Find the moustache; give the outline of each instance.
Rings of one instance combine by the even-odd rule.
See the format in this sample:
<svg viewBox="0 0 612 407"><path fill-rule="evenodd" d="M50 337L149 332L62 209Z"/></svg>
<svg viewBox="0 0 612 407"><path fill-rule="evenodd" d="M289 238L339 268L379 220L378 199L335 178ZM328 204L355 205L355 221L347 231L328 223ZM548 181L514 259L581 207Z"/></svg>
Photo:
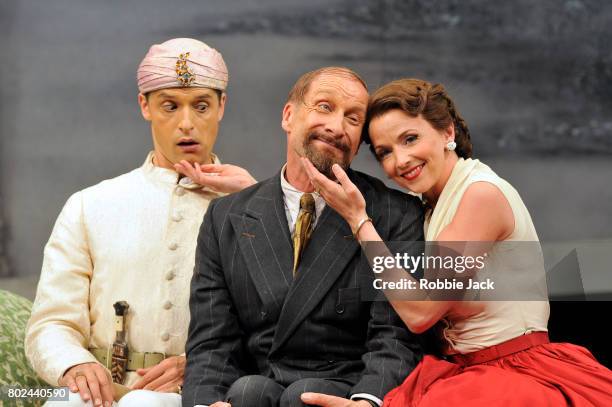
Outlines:
<svg viewBox="0 0 612 407"><path fill-rule="evenodd" d="M317 139L318 139L323 141L346 153L350 152L350 148L348 144L337 138L331 137L325 134L318 133L314 132L316 133L311 133L308 137L308 144Z"/></svg>

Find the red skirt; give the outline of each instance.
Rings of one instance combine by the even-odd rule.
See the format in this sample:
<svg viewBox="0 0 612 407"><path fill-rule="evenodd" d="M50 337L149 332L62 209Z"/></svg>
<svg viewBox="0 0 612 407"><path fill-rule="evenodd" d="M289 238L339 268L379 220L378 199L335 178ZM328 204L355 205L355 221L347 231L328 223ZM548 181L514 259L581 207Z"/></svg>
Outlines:
<svg viewBox="0 0 612 407"><path fill-rule="evenodd" d="M582 347L566 343L548 343L546 334L539 332L540 338L545 337L544 343L508 354L498 353L499 357L491 360L492 348L466 355L452 362L429 355L425 357L401 385L387 394L384 399L383 407L401 407L416 406L423 407L482 406L486 407L505 406L612 406L612 371L597 362L589 351ZM516 343L518 337L503 344Z"/></svg>

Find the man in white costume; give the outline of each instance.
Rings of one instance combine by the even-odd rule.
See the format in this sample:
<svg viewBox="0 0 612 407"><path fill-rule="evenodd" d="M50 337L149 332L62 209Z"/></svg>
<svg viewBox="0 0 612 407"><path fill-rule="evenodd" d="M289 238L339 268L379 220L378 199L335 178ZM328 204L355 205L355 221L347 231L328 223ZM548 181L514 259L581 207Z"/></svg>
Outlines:
<svg viewBox="0 0 612 407"><path fill-rule="evenodd" d="M56 402L60 406L181 406L180 392L185 364L184 350L189 322L189 286L193 270L198 231L209 202L223 193L239 189L253 181L245 170L229 165L221 165L212 151L224 111L228 78L227 68L220 53L200 41L180 38L152 46L138 68L139 103L143 117L150 122L154 148L140 168L77 192L69 198L58 218L45 249L41 276L31 317L26 332L26 353L37 374L52 385L68 386L71 392L69 402ZM129 306L126 318L127 340L130 354L124 384L133 390L116 403L110 372L112 347L116 334L113 303L125 300ZM191 179L211 179L206 187L196 183ZM214 173L220 177L205 177L205 173Z"/></svg>

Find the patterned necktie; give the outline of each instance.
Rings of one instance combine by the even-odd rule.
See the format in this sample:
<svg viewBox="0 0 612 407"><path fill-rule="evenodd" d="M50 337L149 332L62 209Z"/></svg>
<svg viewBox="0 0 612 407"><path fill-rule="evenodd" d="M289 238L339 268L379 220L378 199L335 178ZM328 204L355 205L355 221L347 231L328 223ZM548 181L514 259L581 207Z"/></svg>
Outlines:
<svg viewBox="0 0 612 407"><path fill-rule="evenodd" d="M295 276L302 252L306 246L311 235L313 227L315 212L315 204L312 194L306 193L300 197L300 210L297 219L293 235L294 261L293 274Z"/></svg>

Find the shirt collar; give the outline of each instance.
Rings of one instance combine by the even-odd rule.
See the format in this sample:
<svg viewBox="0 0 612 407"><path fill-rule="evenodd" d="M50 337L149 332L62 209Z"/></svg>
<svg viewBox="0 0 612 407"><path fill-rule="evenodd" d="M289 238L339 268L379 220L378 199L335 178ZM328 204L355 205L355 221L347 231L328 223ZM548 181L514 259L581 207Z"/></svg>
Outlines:
<svg viewBox="0 0 612 407"><path fill-rule="evenodd" d="M141 168L146 175L154 180L175 185L179 185L187 189L203 189L211 192L215 192L205 187L203 188L194 182L188 177L179 178L179 173L174 170L157 166L153 162L154 152L150 150ZM213 153L211 153L211 157L214 164L221 164L219 158Z"/></svg>
<svg viewBox="0 0 612 407"><path fill-rule="evenodd" d="M300 191L290 184L287 180L285 176L286 169L287 163L282 168L280 174L281 189L285 198L286 204L291 211L293 206L297 204L297 211L299 211L299 203L300 199L304 192ZM312 192L315 203L316 218L320 215L326 204L324 199L320 194L316 192Z"/></svg>

